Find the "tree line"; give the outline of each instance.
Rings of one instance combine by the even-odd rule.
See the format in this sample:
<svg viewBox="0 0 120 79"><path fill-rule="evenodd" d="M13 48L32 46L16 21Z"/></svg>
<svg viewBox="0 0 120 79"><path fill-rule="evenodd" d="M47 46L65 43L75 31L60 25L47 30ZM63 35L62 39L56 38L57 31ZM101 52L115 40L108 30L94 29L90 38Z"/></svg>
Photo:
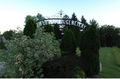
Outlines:
<svg viewBox="0 0 120 79"><path fill-rule="evenodd" d="M81 23L82 23L87 26L82 32L80 29L81 28L71 25L63 25L63 28L60 28L60 25L56 24L54 26L50 25L51 27L52 32L54 29L55 36L57 40L60 39L62 39L62 37L66 29L66 28L71 29L75 37L77 43L76 43L78 47L80 44L80 37L83 31L87 29L88 27L89 29L90 24L94 23L96 25L99 36L99 40L100 40L101 47L110 47L115 46L120 47L120 41L119 43L120 38L119 31L120 33L120 28L118 28L112 25L103 25L100 27L96 20L92 19L88 24L87 20L84 17L83 15L81 18ZM25 23L29 22L28 25L24 25L26 26L30 26L32 23L33 25L34 26L29 28L25 27L24 30L26 33L27 35L27 31L31 34L31 38L33 33L34 35L35 31L36 27L37 29L36 21L41 20L39 19L44 19L44 16L43 18L42 14L39 13L35 16L27 15L25 18ZM2 34L6 39L6 40L10 39L12 35L12 33L16 33L15 32L14 30L8 30L10 31L6 31ZM73 13L71 19L68 15L64 15L63 18L66 19L78 20L78 19L75 13ZM50 23L46 23L45 28L48 30L46 27L48 26L46 25ZM61 22L65 24L66 24L66 21ZM28 21L29 20L31 21ZM50 29L49 30L50 32Z"/></svg>

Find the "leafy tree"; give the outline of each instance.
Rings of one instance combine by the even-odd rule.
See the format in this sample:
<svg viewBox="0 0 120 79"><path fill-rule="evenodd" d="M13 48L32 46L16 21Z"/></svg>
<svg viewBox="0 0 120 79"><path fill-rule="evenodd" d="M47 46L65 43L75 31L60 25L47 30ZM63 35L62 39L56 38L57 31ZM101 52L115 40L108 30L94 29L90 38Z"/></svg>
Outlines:
<svg viewBox="0 0 120 79"><path fill-rule="evenodd" d="M38 13L36 17L37 19L37 21L42 19L46 19L41 15L43 14Z"/></svg>
<svg viewBox="0 0 120 79"><path fill-rule="evenodd" d="M35 16L27 15L25 18L25 22L26 24L29 20L33 19L32 20L36 22L36 17Z"/></svg>
<svg viewBox="0 0 120 79"><path fill-rule="evenodd" d="M42 74L43 69L42 68L43 63L48 62L46 61L53 60L51 59L55 56L59 56L61 55L59 45L60 45L58 41L53 39L55 39L55 38L53 33L49 33L45 32L44 31L41 27L38 27L34 35L34 39L32 39L28 37L21 32L14 35L13 34L12 40L7 40L6 42L6 46L8 50L6 51L4 51L0 50L1 53L0 58L4 61L2 61L4 64L4 70L3 68L2 72L7 74L5 74L6 77L17 78L33 78L31 77L39 78L44 76L44 74ZM10 54L6 57L4 57L4 54Z"/></svg>
<svg viewBox="0 0 120 79"><path fill-rule="evenodd" d="M61 50L62 51L70 53L75 53L76 47L76 40L74 35L72 31L71 30L67 30L69 29L67 28L62 38L60 46Z"/></svg>
<svg viewBox="0 0 120 79"><path fill-rule="evenodd" d="M13 30L8 30L10 31L6 31L3 33L3 37L4 36L6 40L10 40L12 36L13 32L14 33L16 32Z"/></svg>
<svg viewBox="0 0 120 79"><path fill-rule="evenodd" d="M107 43L106 38L106 34L104 29L106 28L103 26L98 29L99 38L101 45L101 47L105 47L106 45L106 41Z"/></svg>
<svg viewBox="0 0 120 79"><path fill-rule="evenodd" d="M39 13L35 16L27 15L25 18L25 22L26 24L28 20L32 19L35 23L42 19L45 19L45 17L41 16L43 15ZM44 20L44 22L45 22L45 21ZM39 26L39 25L38 24L38 26Z"/></svg>
<svg viewBox="0 0 120 79"><path fill-rule="evenodd" d="M89 76L95 75L99 73L99 68L100 70L99 65L99 53L100 45L99 36L97 32L96 26L93 22L90 26L90 28L83 32L81 37L80 46L82 60L83 66L83 70L84 70L86 75Z"/></svg>
<svg viewBox="0 0 120 79"><path fill-rule="evenodd" d="M61 32L58 24L55 24L54 27L55 36L57 40L60 39L61 39Z"/></svg>
<svg viewBox="0 0 120 79"><path fill-rule="evenodd" d="M104 46L110 47L115 46L117 45L119 40L118 41L119 37L119 34L118 36L119 32L119 28L115 28L115 26L111 25L104 25L100 27L98 31L98 32L100 36L100 40L102 48Z"/></svg>
<svg viewBox="0 0 120 79"><path fill-rule="evenodd" d="M34 38L33 34L34 34L37 27L37 26L34 20L33 19L29 19L26 24L23 31L24 35L31 37L29 38Z"/></svg>

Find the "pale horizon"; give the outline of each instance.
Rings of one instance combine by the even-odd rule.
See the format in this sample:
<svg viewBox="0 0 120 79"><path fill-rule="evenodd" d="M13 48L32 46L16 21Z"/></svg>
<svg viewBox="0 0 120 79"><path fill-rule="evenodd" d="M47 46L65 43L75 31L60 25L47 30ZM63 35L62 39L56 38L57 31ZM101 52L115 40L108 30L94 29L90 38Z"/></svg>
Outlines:
<svg viewBox="0 0 120 79"><path fill-rule="evenodd" d="M20 26L23 30L25 23L24 23L26 15L36 16L38 12L44 16L50 16L54 15L60 11L61 9L65 13L70 17L72 16L73 12L74 12L79 20L81 19L82 15L84 15L84 16L88 23L89 23L90 20L94 19L98 22L100 26L103 25L107 24L108 25L113 25L117 27L120 27L120 22L119 24L120 18L120 0L0 0L0 24L1 30L0 28L1 33L2 33L11 29L12 30L16 30L16 27Z"/></svg>

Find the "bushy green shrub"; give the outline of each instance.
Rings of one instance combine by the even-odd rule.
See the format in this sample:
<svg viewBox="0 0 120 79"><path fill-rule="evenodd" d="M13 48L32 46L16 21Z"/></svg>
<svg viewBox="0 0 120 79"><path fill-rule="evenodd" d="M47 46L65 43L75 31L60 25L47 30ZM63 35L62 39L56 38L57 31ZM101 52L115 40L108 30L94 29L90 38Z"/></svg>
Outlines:
<svg viewBox="0 0 120 79"><path fill-rule="evenodd" d="M76 50L76 55L79 56L81 55L81 53L79 49L79 47L77 47Z"/></svg>
<svg viewBox="0 0 120 79"><path fill-rule="evenodd" d="M61 55L59 46L59 42L56 40L54 40L55 38L53 33L50 33L44 32L42 28L40 27L38 27L35 34L34 35L34 39L32 39L24 35L22 34L24 33L18 33L14 35L13 36L11 40L7 40L6 42L6 46L8 50L3 52L2 50L3 54L2 52L0 56L2 58L3 62L5 62L3 70L4 73L6 73L6 77L10 76L11 77L20 77L24 78L37 77L42 77L45 75L43 74L42 73L43 69L42 68L43 63L47 62L47 61L52 59L55 56L59 56ZM6 57L2 56L6 53L7 55L8 53L8 57Z"/></svg>
<svg viewBox="0 0 120 79"><path fill-rule="evenodd" d="M76 67L76 71L77 69L76 74L75 73L73 78L85 78L86 77L84 71L82 70L78 67Z"/></svg>
<svg viewBox="0 0 120 79"><path fill-rule="evenodd" d="M72 31L67 29L66 30L63 37L62 38L60 46L62 52L63 51L71 53L75 53L76 51L75 52L76 48L76 40L74 35Z"/></svg>
<svg viewBox="0 0 120 79"><path fill-rule="evenodd" d="M81 68L80 67L82 63L80 63L80 57L78 57L74 55L68 55L70 54L66 55L65 55L58 58L53 59L52 61L49 61L43 64L43 68L44 78L69 78L78 77L78 74L80 78L84 78L85 76L85 75Z"/></svg>
<svg viewBox="0 0 120 79"><path fill-rule="evenodd" d="M81 56L82 57L83 69L85 72L85 74L89 76L98 74L99 72L99 68L100 70L99 65L99 53L100 45L99 36L97 32L95 24L93 24L88 28L90 29L88 29L82 33L80 44Z"/></svg>

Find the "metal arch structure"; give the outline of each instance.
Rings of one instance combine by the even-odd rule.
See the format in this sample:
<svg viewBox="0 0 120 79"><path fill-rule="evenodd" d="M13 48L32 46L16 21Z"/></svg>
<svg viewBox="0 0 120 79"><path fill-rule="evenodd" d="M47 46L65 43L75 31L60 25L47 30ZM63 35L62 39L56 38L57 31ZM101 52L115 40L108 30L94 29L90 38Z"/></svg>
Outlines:
<svg viewBox="0 0 120 79"><path fill-rule="evenodd" d="M62 10L60 12L52 16L48 16L44 18L46 19L41 19L37 21L37 26L40 26L41 27L45 25L45 21L46 23L47 21L50 22L51 25L55 25L57 23L59 25L66 25L71 26L71 25L73 26L77 26L81 29L85 29L85 27L88 27L82 23L78 20L66 19L62 17L63 13L65 16L65 12L64 14ZM63 21L64 21L64 22L63 23Z"/></svg>

